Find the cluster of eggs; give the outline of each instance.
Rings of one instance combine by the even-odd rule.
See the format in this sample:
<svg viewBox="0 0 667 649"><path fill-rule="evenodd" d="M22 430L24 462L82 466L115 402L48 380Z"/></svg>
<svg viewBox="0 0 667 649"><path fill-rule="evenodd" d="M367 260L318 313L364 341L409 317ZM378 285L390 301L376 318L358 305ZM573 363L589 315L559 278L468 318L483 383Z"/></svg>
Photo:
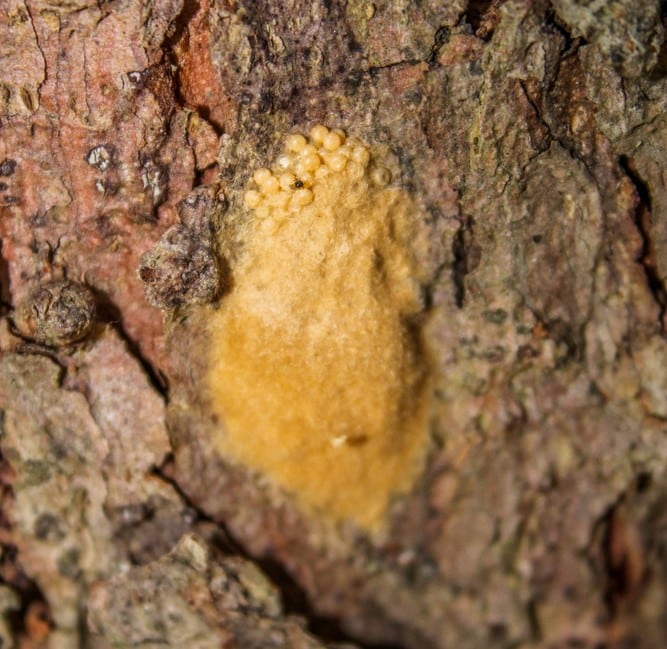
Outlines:
<svg viewBox="0 0 667 649"><path fill-rule="evenodd" d="M244 205L260 216L268 216L271 212L297 211L313 202L315 189L318 183L324 181L332 174L346 174L353 178L368 174L369 180L378 187L385 187L392 180L389 170L381 166L371 166L371 153L368 147L355 138L347 138L342 130L329 130L326 126L318 125L313 127L308 138L301 134L291 134L287 136L283 153L278 157L272 169L262 168L255 171L252 177L254 187L244 193Z"/></svg>

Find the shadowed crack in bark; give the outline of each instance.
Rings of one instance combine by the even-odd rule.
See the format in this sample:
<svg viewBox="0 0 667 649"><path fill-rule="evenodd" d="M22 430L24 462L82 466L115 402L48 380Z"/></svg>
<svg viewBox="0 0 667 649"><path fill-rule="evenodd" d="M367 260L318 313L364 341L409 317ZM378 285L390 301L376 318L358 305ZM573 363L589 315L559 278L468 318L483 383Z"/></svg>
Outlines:
<svg viewBox="0 0 667 649"><path fill-rule="evenodd" d="M493 34L498 12L505 0L470 0L465 14L464 18L471 26L475 35L486 41L490 40Z"/></svg>
<svg viewBox="0 0 667 649"><path fill-rule="evenodd" d="M471 219L465 218L460 227L453 238L452 249L454 260L452 267L452 279L455 289L455 301L458 307L463 308L465 301L465 276L475 268L479 261L479 250L473 243L473 228Z"/></svg>
<svg viewBox="0 0 667 649"><path fill-rule="evenodd" d="M651 236L651 223L652 217L651 198L648 186L638 174L631 158L624 155L619 158L619 165L634 186L639 200L635 213L635 222L642 241L642 247L638 261L641 265L645 274L648 287L655 301L659 307L659 322L661 330L664 330L664 317L667 306L667 292L658 271L655 260L655 248Z"/></svg>
<svg viewBox="0 0 667 649"><path fill-rule="evenodd" d="M193 502L171 474L173 457L167 457L162 465L153 467L152 474L171 487L187 508L195 512L197 518L194 522L206 522L214 525L220 534L215 540L220 550L227 554L235 554L257 565L268 577L280 593L285 615L294 615L306 620L307 630L323 643L351 643L360 649L403 649L402 645L369 643L359 638L351 636L344 631L340 619L319 615L314 609L305 591L296 582L280 562L270 558L252 556L227 528L224 522L210 516Z"/></svg>
<svg viewBox="0 0 667 649"><path fill-rule="evenodd" d="M12 524L7 515L8 507L5 501L13 499L13 490L10 481L11 470L7 461L2 453L0 453L0 498L3 502L0 512L0 533L2 537L0 548L2 558L0 562L0 584L7 584L17 596L17 608L6 610L6 614L11 626L17 637L27 636L29 632L28 626L37 624L45 628L52 628L52 623L49 605L39 585L24 572L19 560L17 547L11 542ZM0 437L4 431L4 424L5 412L0 409ZM40 535L40 529L36 528L36 533Z"/></svg>
<svg viewBox="0 0 667 649"><path fill-rule="evenodd" d="M97 308L97 315L100 321L105 322L113 327L125 343L130 354L141 366L152 386L163 399L166 399L168 395L168 388L167 379L158 368L155 368L147 358L143 356L139 343L130 336L123 325L122 318L122 312L106 293L98 290L94 292Z"/></svg>

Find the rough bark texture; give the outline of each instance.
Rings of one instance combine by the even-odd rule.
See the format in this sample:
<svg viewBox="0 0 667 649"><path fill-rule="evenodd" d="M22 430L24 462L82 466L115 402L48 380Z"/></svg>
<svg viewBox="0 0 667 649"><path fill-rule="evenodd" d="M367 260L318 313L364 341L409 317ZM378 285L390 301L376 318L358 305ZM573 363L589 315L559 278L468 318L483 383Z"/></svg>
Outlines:
<svg viewBox="0 0 667 649"><path fill-rule="evenodd" d="M258 647L383 646L410 649L659 648L667 645L667 338L667 50L664 44L665 8L658 0L347 0L4 0L0 5L0 316L0 498L0 644L4 647ZM422 336L433 365L431 446L423 475L410 493L396 499L383 535L369 535L351 525L332 526L308 515L270 481L220 456L211 440L220 426L204 389L209 343L207 323L234 285L234 262L240 251L226 234L243 217L238 194L254 168L270 163L283 132L308 130L317 122L343 129L382 150L395 180L420 206L413 245L425 296Z"/></svg>

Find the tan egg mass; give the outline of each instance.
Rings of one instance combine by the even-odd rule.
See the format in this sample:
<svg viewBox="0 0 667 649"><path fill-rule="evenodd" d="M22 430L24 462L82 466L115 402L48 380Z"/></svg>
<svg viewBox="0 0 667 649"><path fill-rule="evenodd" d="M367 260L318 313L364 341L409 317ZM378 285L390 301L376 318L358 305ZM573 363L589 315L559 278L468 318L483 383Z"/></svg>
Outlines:
<svg viewBox="0 0 667 649"><path fill-rule="evenodd" d="M428 439L428 369L416 323L422 304L409 242L419 210L406 192L390 186L390 172L375 162L369 149L361 142L316 125L309 139L297 133L286 137L285 150L272 169L257 169L242 201L248 214L242 234L244 252L233 270L234 286L211 321L211 359L208 380L213 406L222 423L215 445L224 456L264 474L290 493L307 512L336 521L351 520L365 530L381 530L391 498L410 489L422 466Z"/></svg>

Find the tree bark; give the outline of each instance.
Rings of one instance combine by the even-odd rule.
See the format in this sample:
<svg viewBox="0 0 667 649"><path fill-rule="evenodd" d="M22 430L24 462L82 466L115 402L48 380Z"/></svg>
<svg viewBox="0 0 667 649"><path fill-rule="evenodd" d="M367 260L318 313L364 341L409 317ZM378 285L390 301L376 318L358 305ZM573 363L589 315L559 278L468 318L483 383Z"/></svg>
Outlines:
<svg viewBox="0 0 667 649"><path fill-rule="evenodd" d="M663 550L667 512L667 343L665 335L667 256L667 64L664 3L653 0L380 0L108 0L5 0L0 9L0 278L1 282L0 371L2 533L0 645L11 647L337 647L470 648L660 647L667 645L667 566ZM410 250L423 304L410 323L428 367L429 430L423 466L408 489L397 490L379 533L349 521L322 520L271 477L224 454L216 440L226 425L206 388L215 337L211 324L243 281L240 268L255 236L242 198L256 168L271 167L288 133L308 133L320 123L365 143L392 174L391 186L414 205Z"/></svg>

